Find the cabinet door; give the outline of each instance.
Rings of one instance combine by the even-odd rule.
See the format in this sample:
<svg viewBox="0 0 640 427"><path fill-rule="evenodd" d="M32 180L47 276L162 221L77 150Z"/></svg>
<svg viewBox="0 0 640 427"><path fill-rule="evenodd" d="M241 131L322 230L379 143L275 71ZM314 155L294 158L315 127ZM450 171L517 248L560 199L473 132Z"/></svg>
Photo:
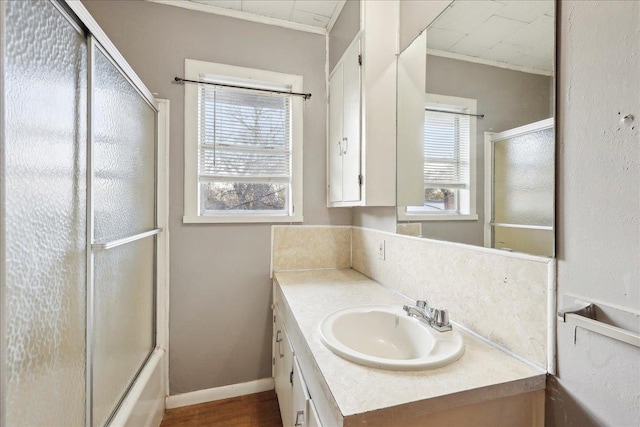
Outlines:
<svg viewBox="0 0 640 427"><path fill-rule="evenodd" d="M307 388L297 360L294 356L292 381L293 391L293 397L292 416L294 424L294 427L307 427L307 404L310 399Z"/></svg>
<svg viewBox="0 0 640 427"><path fill-rule="evenodd" d="M274 348L274 372L275 390L277 395L283 426L293 426L292 413L292 404L293 392L291 380L291 375L293 368L293 350L287 335L282 316L276 306L276 321L274 331L275 332L273 344Z"/></svg>
<svg viewBox="0 0 640 427"><path fill-rule="evenodd" d="M343 58L343 125L342 156L342 201L349 202L361 200L359 177L361 172L361 68L359 59L360 51L360 40L350 46ZM390 103L396 100L389 100Z"/></svg>
<svg viewBox="0 0 640 427"><path fill-rule="evenodd" d="M329 82L329 128L328 151L329 173L329 202L339 202L343 200L342 179L342 149L343 127L343 66L339 64Z"/></svg>
<svg viewBox="0 0 640 427"><path fill-rule="evenodd" d="M306 411L307 419L307 426L305 427L322 427L319 417L312 400L310 398L307 402L307 413Z"/></svg>

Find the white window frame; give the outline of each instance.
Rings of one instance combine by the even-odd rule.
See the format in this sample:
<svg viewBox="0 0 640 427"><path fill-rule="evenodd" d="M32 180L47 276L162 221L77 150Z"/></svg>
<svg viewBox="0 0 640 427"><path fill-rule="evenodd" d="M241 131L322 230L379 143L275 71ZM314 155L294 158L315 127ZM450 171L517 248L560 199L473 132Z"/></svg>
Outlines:
<svg viewBox="0 0 640 427"><path fill-rule="evenodd" d="M291 103L292 115L291 124L292 128L291 133L292 140L291 151L291 213L237 212L227 214L201 215L199 208L198 149L198 84L185 84L184 127L184 166L184 223L256 223L303 222L303 198L302 194L303 180L302 162L303 156L303 97L292 96ZM266 81L275 85L290 87L292 92L303 92L303 77L301 76L189 59L185 59L185 79L200 80L202 75L223 76L231 79L256 80L256 87L264 87Z"/></svg>
<svg viewBox="0 0 640 427"><path fill-rule="evenodd" d="M444 213L423 213L419 212L419 208L412 207L412 212L408 212L408 207L404 206L397 209L398 220L403 221L469 221L478 220L476 204L476 190L477 180L476 173L477 117L470 117L470 136L469 159L470 163L469 168L470 179L469 186L469 213L462 214ZM466 109L469 114L477 114L477 100L473 99L434 94L425 94L425 105L429 105L436 106L440 105L444 108L450 108L453 106Z"/></svg>

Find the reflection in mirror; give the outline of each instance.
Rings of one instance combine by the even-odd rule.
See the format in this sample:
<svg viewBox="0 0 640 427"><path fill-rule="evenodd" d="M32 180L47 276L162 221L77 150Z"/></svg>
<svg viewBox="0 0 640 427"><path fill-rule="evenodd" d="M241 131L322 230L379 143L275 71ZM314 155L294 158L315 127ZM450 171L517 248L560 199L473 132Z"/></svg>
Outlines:
<svg viewBox="0 0 640 427"><path fill-rule="evenodd" d="M399 233L546 256L554 256L554 161L555 153L554 112L555 2L551 0L455 0L398 57L397 213Z"/></svg>

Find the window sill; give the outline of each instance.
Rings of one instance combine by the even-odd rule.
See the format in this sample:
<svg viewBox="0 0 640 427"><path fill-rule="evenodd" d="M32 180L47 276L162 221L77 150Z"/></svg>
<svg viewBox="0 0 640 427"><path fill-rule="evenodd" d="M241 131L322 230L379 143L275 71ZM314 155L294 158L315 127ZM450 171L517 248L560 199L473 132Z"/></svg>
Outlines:
<svg viewBox="0 0 640 427"><path fill-rule="evenodd" d="M403 221L423 222L426 221L478 221L478 215L476 214L459 215L453 214L409 214L404 211L404 208L398 208L398 220Z"/></svg>
<svg viewBox="0 0 640 427"><path fill-rule="evenodd" d="M228 223L299 223L303 221L302 215L295 215L291 216L281 215L275 215L271 216L261 215L252 216L244 215L218 215L212 216L183 216L183 223L187 224L204 223L217 223L221 224Z"/></svg>

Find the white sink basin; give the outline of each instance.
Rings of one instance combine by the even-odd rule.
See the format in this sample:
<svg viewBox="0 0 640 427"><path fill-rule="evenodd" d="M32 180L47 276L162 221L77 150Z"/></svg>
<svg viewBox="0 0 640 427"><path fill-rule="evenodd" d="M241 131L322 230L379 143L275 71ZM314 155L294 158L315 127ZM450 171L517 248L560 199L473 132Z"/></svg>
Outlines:
<svg viewBox="0 0 640 427"><path fill-rule="evenodd" d="M346 359L360 364L377 368L393 370L418 370L433 369L445 366L458 360L464 354L464 344L461 336L456 330L440 332L407 315L400 306L376 305L349 307L327 315L320 324L320 334L322 342L334 353Z"/></svg>

